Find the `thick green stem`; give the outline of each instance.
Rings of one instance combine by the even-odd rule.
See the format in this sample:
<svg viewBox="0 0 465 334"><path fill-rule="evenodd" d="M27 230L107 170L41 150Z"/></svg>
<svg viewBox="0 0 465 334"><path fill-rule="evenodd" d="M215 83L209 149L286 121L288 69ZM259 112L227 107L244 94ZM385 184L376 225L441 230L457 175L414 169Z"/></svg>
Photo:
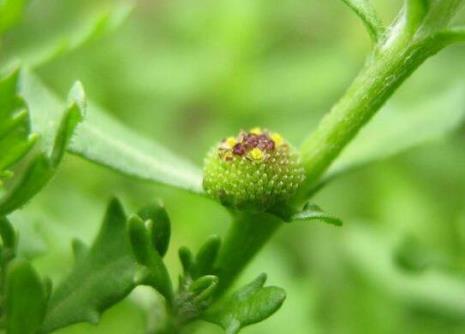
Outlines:
<svg viewBox="0 0 465 334"><path fill-rule="evenodd" d="M307 179L299 196L300 200L305 198L322 175L345 147L411 73L416 69L430 56L440 50L442 46L433 37L418 38L407 29L405 20L401 19L393 27L382 44L376 47L368 59L366 65L340 100L323 119L316 130L304 143L301 149L302 157L306 171Z"/></svg>
<svg viewBox="0 0 465 334"><path fill-rule="evenodd" d="M216 266L216 271L219 278L219 285L216 294L221 295L227 290L250 261L283 223L281 219L276 216L267 213L233 212L234 219L227 234L220 252Z"/></svg>

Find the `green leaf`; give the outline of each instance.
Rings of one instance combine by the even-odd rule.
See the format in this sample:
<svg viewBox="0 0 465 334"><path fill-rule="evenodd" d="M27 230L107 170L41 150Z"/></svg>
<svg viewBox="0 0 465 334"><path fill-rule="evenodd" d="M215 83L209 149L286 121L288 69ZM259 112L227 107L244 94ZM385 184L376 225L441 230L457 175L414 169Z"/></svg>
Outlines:
<svg viewBox="0 0 465 334"><path fill-rule="evenodd" d="M214 235L209 237L205 243L201 247L196 255L194 267L191 270L193 278L195 278L212 273L215 262L220 249L221 244L221 240L219 236Z"/></svg>
<svg viewBox="0 0 465 334"><path fill-rule="evenodd" d="M264 287L266 275L262 274L251 283L242 288L224 301L210 310L205 315L205 320L218 324L225 329L226 333L231 334L238 333L240 329L246 326L263 321L274 313L280 308L286 297L284 290L277 287Z"/></svg>
<svg viewBox="0 0 465 334"><path fill-rule="evenodd" d="M380 39L383 34L385 29L381 21L377 15L372 5L369 0L342 0L345 4L353 10L357 16L361 19L365 26L372 39L376 42Z"/></svg>
<svg viewBox="0 0 465 334"><path fill-rule="evenodd" d="M197 167L172 153L164 147L154 141L146 139L122 124L93 104L89 102L85 119L76 130L68 151L94 162L130 176L145 180L176 187L196 193L203 193L202 186L202 173ZM53 134L57 126L56 120L61 118L62 108L62 102L52 93L36 77L26 72L23 76L22 92L30 108L32 128L43 136L42 145L50 149L54 143L47 138L54 138Z"/></svg>
<svg viewBox="0 0 465 334"><path fill-rule="evenodd" d="M72 142L69 151L91 161L115 170L127 175L149 181L165 184L197 193L203 193L201 171L190 163L174 155L165 148L153 141L145 139L130 129L125 127L109 115L103 112L96 107L90 104L87 117L77 132L76 136Z"/></svg>
<svg viewBox="0 0 465 334"><path fill-rule="evenodd" d="M83 108L85 107L84 94L80 83L76 83L71 91L70 100L70 104L63 114L61 122L57 126L56 133L53 144L50 148L42 146L43 151L36 156L28 165L19 177L19 178L8 190L0 201L0 214L6 214L22 206L36 194L45 186L55 173L57 168L63 157L65 150L69 143L76 127L82 119L84 112ZM47 130L41 137L46 138L46 132L52 133Z"/></svg>
<svg viewBox="0 0 465 334"><path fill-rule="evenodd" d="M2 175L11 174L7 169L20 160L30 150L37 140L37 136L31 134L28 111L24 102L20 97L18 92L19 68L16 68L0 79L0 171L0 188L2 184L1 181Z"/></svg>
<svg viewBox="0 0 465 334"><path fill-rule="evenodd" d="M378 289L384 291L404 305L416 307L424 311L426 310L449 318L464 319L465 313L465 282L461 275L453 275L448 271L431 268L422 272L413 273L400 267L393 259L398 241L398 236L387 234L385 229L369 229L367 224L360 225L352 224L345 231L345 238L343 238L344 253L352 266L361 273L364 278Z"/></svg>
<svg viewBox="0 0 465 334"><path fill-rule="evenodd" d="M293 215L291 219L293 221L321 221L325 223L334 225L339 226L343 225L342 221L338 218L329 215L324 212L321 208L316 205L312 204L307 204L303 210Z"/></svg>
<svg viewBox="0 0 465 334"><path fill-rule="evenodd" d="M138 284L149 285L158 291L166 298L169 303L171 303L173 298L173 294L171 282L169 275L161 257L153 243L151 227L149 224L145 225L143 220L137 216L132 216L129 220L129 234L132 247L135 256L138 262L142 267L138 272L136 278L136 283Z"/></svg>
<svg viewBox="0 0 465 334"><path fill-rule="evenodd" d="M179 248L178 254L184 273L184 275L190 275L191 272L194 265L194 257L191 250L185 246L183 246Z"/></svg>
<svg viewBox="0 0 465 334"><path fill-rule="evenodd" d="M9 265L6 280L6 300L5 304L6 314L6 330L7 334L36 334L39 328L42 323L47 305L47 288L45 283L43 283L37 273L29 263L23 260L15 260Z"/></svg>
<svg viewBox="0 0 465 334"><path fill-rule="evenodd" d="M0 2L0 35L15 25L21 20L27 1L25 0L4 0Z"/></svg>
<svg viewBox="0 0 465 334"><path fill-rule="evenodd" d="M431 97L410 108L401 108L391 105L386 106L375 119L362 130L335 162L322 181L326 182L331 179L350 170L377 160L381 160L421 144L438 139L458 129L465 119L465 101L464 86L461 84L445 91L439 95Z"/></svg>
<svg viewBox="0 0 465 334"><path fill-rule="evenodd" d="M133 256L129 240L125 214L120 203L115 199L109 203L102 226L94 243L88 250L82 243L75 242L73 246L76 259L75 264L71 272L57 287L51 297L43 326L42 332L47 333L59 328L72 324L82 322L96 323L99 319L102 312L122 299L135 287L134 276L137 271L137 265Z"/></svg>
<svg viewBox="0 0 465 334"><path fill-rule="evenodd" d="M18 59L29 67L33 68L41 66L59 57L76 50L85 45L113 32L124 22L131 12L133 8L133 4L129 1L125 2L120 2L110 9L103 10L89 18L81 19L78 26L74 27L71 32L41 43L41 47L27 50L25 52L20 50L14 53L15 58L9 60L9 64L16 62ZM22 2L17 0L10 0L10 2Z"/></svg>
<svg viewBox="0 0 465 334"><path fill-rule="evenodd" d="M162 258L166 254L167 250L168 250L171 232L171 226L169 217L163 204L161 201L159 201L145 207L138 211L138 216L144 221L149 221L149 228L151 232L151 236L152 242L154 246Z"/></svg>

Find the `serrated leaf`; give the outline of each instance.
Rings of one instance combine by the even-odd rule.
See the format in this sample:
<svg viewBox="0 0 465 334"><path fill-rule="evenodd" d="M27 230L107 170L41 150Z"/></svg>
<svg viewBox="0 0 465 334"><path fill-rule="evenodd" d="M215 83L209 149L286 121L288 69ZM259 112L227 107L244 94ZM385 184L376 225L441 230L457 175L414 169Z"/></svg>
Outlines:
<svg viewBox="0 0 465 334"><path fill-rule="evenodd" d="M293 215L291 219L293 221L321 221L325 223L334 225L338 226L342 226L343 222L339 218L326 214L321 208L316 205L312 204L307 204L303 210Z"/></svg>
<svg viewBox="0 0 465 334"><path fill-rule="evenodd" d="M0 35L6 31L16 24L21 20L25 6L26 6L27 2L26 0L4 0L0 2Z"/></svg>
<svg viewBox="0 0 465 334"><path fill-rule="evenodd" d="M10 60L9 63L13 63L19 59L30 68L39 67L59 57L76 50L85 45L115 31L126 19L132 10L133 4L129 1L124 2L120 2L108 10L103 10L91 17L80 20L79 25L73 28L71 32L43 42L39 48L35 47L29 50L16 52L14 54L15 59ZM17 0L8 0L15 2L22 2Z"/></svg>
<svg viewBox="0 0 465 334"><path fill-rule="evenodd" d="M102 226L96 239L88 251L83 251L82 245L75 247L76 262L71 272L57 287L51 297L42 330L44 334L56 329L80 322L97 322L102 312L125 297L135 286L134 276L137 271L137 265L133 256L127 232L126 217L120 203L115 199L109 203Z"/></svg>
<svg viewBox="0 0 465 334"><path fill-rule="evenodd" d="M285 299L286 295L283 289L276 287L264 287L266 275L262 274L256 279L250 283L210 310L205 315L205 320L218 324L225 329L226 333L232 334L237 333L244 327L256 323L263 321L277 311L281 306Z"/></svg>
<svg viewBox="0 0 465 334"><path fill-rule="evenodd" d="M41 146L42 152L35 156L18 178L19 178L7 191L4 196L0 199L0 214L6 214L22 206L36 194L45 186L55 173L58 166L61 161L76 127L82 119L84 112L83 108L86 102L78 99L83 99L83 94L76 94L77 91L81 92L82 88L78 82L71 90L74 94L71 98L70 104L63 114L61 122L57 126L56 133L53 144L50 148ZM46 138L44 133L41 138Z"/></svg>
<svg viewBox="0 0 465 334"><path fill-rule="evenodd" d="M176 187L196 193L203 193L202 186L202 173L196 166L178 157L162 146L155 142L147 139L127 128L95 105L88 103L87 108L86 119L80 124L70 144L69 151L86 159L133 177L154 182ZM33 131L48 134L44 137L49 138L56 125L53 120L59 119L62 108L62 102L52 93L35 77L29 73L24 75L23 86L23 94L30 107ZM51 143L45 139L45 147L52 147Z"/></svg>
<svg viewBox="0 0 465 334"><path fill-rule="evenodd" d="M375 42L379 40L384 32L384 27L381 21L377 15L372 5L369 0L342 0L346 5L354 11L357 16L361 19L370 35L370 36Z"/></svg>
<svg viewBox="0 0 465 334"><path fill-rule="evenodd" d="M167 250L168 250L171 232L171 225L169 217L163 204L161 201L159 201L145 207L138 211L138 216L144 221L149 221L150 226L151 238L153 244L156 249L162 258L166 254Z"/></svg>
<svg viewBox="0 0 465 334"><path fill-rule="evenodd" d="M36 334L42 323L47 305L47 288L31 265L27 262L23 260L14 260L8 267L6 279L6 299L5 303L6 315L6 330L7 334Z"/></svg>
<svg viewBox="0 0 465 334"><path fill-rule="evenodd" d="M151 237L151 233L150 228L147 228L142 219L137 216L132 216L129 220L129 233L132 249L137 260L143 268L138 272L136 283L151 286L158 291L166 298L169 303L171 303L173 298L173 294L171 282L169 275L161 257L156 248Z"/></svg>
<svg viewBox="0 0 465 334"><path fill-rule="evenodd" d="M465 118L465 87L461 84L437 95L424 100L412 108L402 108L391 105L386 106L374 120L364 128L342 153L324 177L323 183L350 170L377 160L381 160L416 146L442 137L460 127Z"/></svg>

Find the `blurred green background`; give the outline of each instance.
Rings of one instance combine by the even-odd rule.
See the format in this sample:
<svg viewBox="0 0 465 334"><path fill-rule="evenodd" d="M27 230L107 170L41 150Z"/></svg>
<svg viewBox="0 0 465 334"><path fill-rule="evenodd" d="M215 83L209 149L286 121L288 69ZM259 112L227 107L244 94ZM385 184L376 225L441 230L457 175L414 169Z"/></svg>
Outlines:
<svg viewBox="0 0 465 334"><path fill-rule="evenodd" d="M129 126L201 165L204 154L212 143L241 129L258 125L279 131L297 147L342 93L360 68L370 47L370 41L360 22L340 1L294 0L140 0L126 21L112 33L37 67L37 74L62 97L75 79L83 81L88 96ZM294 224L283 229L254 261L241 278L248 282L260 272L269 273L269 282L284 288L289 295L282 309L267 321L243 330L246 334L275 333L348 333L465 333L465 130L463 126L456 134L360 169L332 183L318 194L315 201L327 211L342 218L345 224L342 228L319 224ZM187 245L196 249L209 234L224 233L228 223L228 213L216 203L176 190L130 179L68 154L57 176L23 211L14 214L20 230L23 255L31 257L41 273L59 280L71 266L71 238L79 238L90 243L97 230L108 198L115 194L121 197L129 212L158 197L164 200L173 222L173 239L167 258L174 280L181 269L176 256L178 246ZM31 2L22 23L5 36L0 54L3 63L17 56L27 58L33 50L73 30L99 11L113 8L119 3L108 1L69 1L37 0ZM465 81L465 47L458 44L425 63L396 94L393 100L407 113L424 99L449 86ZM138 288L129 298L106 313L98 326L78 325L56 332L62 334L87 333L140 334L153 311L153 295ZM373 4L388 23L402 5L400 0L377 0ZM198 333L221 333L215 326L201 325Z"/></svg>

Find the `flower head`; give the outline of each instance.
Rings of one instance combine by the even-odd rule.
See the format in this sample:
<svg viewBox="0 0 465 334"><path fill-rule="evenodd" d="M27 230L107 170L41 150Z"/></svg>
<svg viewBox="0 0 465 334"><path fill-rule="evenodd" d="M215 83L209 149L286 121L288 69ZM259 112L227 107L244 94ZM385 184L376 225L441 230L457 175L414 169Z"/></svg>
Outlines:
<svg viewBox="0 0 465 334"><path fill-rule="evenodd" d="M203 185L208 194L212 197L219 200L225 205L236 208L251 209L263 211L269 210L273 205L287 202L304 180L304 171L297 153L279 134L258 128L254 128L249 131L241 131L236 137L229 137L223 140L209 151L205 160Z"/></svg>

